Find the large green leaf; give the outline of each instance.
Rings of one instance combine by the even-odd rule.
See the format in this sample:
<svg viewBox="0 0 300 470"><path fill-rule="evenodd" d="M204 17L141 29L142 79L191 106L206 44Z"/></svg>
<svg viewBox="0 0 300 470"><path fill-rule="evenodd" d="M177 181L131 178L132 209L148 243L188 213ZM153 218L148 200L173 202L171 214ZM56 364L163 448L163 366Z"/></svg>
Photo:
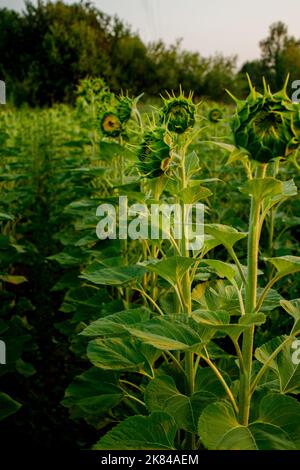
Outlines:
<svg viewBox="0 0 300 470"><path fill-rule="evenodd" d="M66 390L64 399L62 402L63 405L71 409L72 417L87 416L91 415L97 417L101 416L118 404L122 400L124 393L117 385L115 375L111 372L106 371L93 367L82 374L76 377Z"/></svg>
<svg viewBox="0 0 300 470"><path fill-rule="evenodd" d="M178 195L181 201L186 204L192 204L196 203L201 200L205 199L211 196L212 192L208 189L204 187L198 186L189 186L183 190L178 193Z"/></svg>
<svg viewBox="0 0 300 470"><path fill-rule="evenodd" d="M103 318L101 318L93 322L81 332L81 335L90 336L117 336L124 333L125 329L125 325L129 326L148 320L150 316L150 311L143 307L140 308L127 310L109 315Z"/></svg>
<svg viewBox="0 0 300 470"><path fill-rule="evenodd" d="M146 269L157 274L168 282L173 286L177 283L176 282L181 280L184 275L189 269L194 262L192 258L177 256L173 256L154 263L149 263L145 265Z"/></svg>
<svg viewBox="0 0 300 470"><path fill-rule="evenodd" d="M94 447L95 450L175 450L174 441L177 429L175 422L168 414L160 412L155 412L148 416L133 416L123 421L106 434Z"/></svg>
<svg viewBox="0 0 300 470"><path fill-rule="evenodd" d="M110 370L124 370L151 373L151 364L156 358L154 349L147 345L142 345L138 342L126 337L122 337L120 338L108 338L102 339L98 338L89 342L87 350L88 357L92 364L100 368Z"/></svg>
<svg viewBox="0 0 300 470"><path fill-rule="evenodd" d="M287 256L268 258L267 259L268 261L274 265L279 275L287 275L293 273L299 272L300 270L300 257L287 255Z"/></svg>
<svg viewBox="0 0 300 470"><path fill-rule="evenodd" d="M145 343L151 345L160 350L188 350L188 349L196 351L201 349L207 342L211 338L212 334L204 327L199 326L193 319L189 318L185 315L172 315L163 317L155 318L132 327L127 327L128 332L132 335L138 338Z"/></svg>
<svg viewBox="0 0 300 470"><path fill-rule="evenodd" d="M218 224L205 224L205 233L206 233L214 237L219 243L224 245L229 248L232 248L236 242L246 237L248 233L239 232L234 228L230 226Z"/></svg>
<svg viewBox="0 0 300 470"><path fill-rule="evenodd" d="M294 325L291 334L294 334L300 331L300 299L296 299L289 301L283 299L280 301L280 305L284 308L285 311L291 315L294 319Z"/></svg>
<svg viewBox="0 0 300 470"><path fill-rule="evenodd" d="M228 312L224 311L215 311L201 310L197 310L192 313L193 319L199 324L209 329L216 331L222 332L231 337L232 339L237 340L241 333L251 326L255 325L259 325L263 324L266 320L265 315L261 313L255 314L247 314L240 317L238 323L230 323L230 316Z"/></svg>
<svg viewBox="0 0 300 470"><path fill-rule="evenodd" d="M195 392L190 396L181 393L176 385L174 380L171 376L165 375L160 376L151 381L146 388L144 397L146 404L150 412L161 411L165 412L174 418L178 428L191 432L197 432L197 425L199 417L204 408L210 403L219 400L225 396L225 392L223 387L214 373L210 368L198 368L195 384ZM229 384L231 380L226 376Z"/></svg>
<svg viewBox="0 0 300 470"><path fill-rule="evenodd" d="M300 441L300 404L293 398L286 396L272 393L263 397L259 405L258 416L256 420L247 426L241 425L238 421L231 404L224 402L214 403L207 406L200 417L198 430L200 438L206 447L210 450L294 450L299 449Z"/></svg>
<svg viewBox="0 0 300 470"><path fill-rule="evenodd" d="M159 411L165 412L174 418L178 428L181 429L192 432L196 432L197 428L197 424L200 413L196 408L197 402L193 400L193 396L189 397L179 392L173 379L173 378L167 375L163 375L156 378L150 382L146 388L144 398L145 398L145 402L150 412Z"/></svg>
<svg viewBox="0 0 300 470"><path fill-rule="evenodd" d="M296 394L300 393L300 364L294 363L292 359L293 351L291 347L296 338L292 337L282 336L274 338L268 342L256 349L255 354L256 359L263 364L268 363L270 369L271 369L275 372L279 379L280 392L284 394L292 393ZM278 349L280 352L272 360L271 358L272 354ZM285 346L280 351L281 345L286 342Z"/></svg>
<svg viewBox="0 0 300 470"><path fill-rule="evenodd" d="M218 260L210 259L204 261L207 265L211 267L215 270L219 277L223 278L227 278L230 282L233 280L236 274L236 270L233 267L233 266L228 263Z"/></svg>
<svg viewBox="0 0 300 470"><path fill-rule="evenodd" d="M258 200L262 200L267 197L269 198L278 196L283 193L284 187L283 182L271 177L265 178L256 178L247 181L247 182L241 189L242 192L252 196Z"/></svg>
<svg viewBox="0 0 300 470"><path fill-rule="evenodd" d="M22 405L16 401L11 398L10 396L3 392L0 392L0 421L9 416L12 414L16 413Z"/></svg>
<svg viewBox="0 0 300 470"><path fill-rule="evenodd" d="M197 300L203 310L217 311L222 310L228 311L232 315L240 315L240 304L236 288L231 285L226 285L224 281L218 280L217 283L213 284L214 287L208 287L200 298L194 300ZM280 301L282 298L275 289L270 289L267 295L261 310L262 312L266 312L272 310L280 305ZM263 288L258 288L258 297L263 292ZM245 289L242 289L242 295L245 300Z"/></svg>
<svg viewBox="0 0 300 470"><path fill-rule="evenodd" d="M102 264L94 264L90 266L82 273L80 277L96 284L101 285L121 285L127 283L131 281L140 279L143 275L146 269L139 265L131 266L120 266L103 268Z"/></svg>

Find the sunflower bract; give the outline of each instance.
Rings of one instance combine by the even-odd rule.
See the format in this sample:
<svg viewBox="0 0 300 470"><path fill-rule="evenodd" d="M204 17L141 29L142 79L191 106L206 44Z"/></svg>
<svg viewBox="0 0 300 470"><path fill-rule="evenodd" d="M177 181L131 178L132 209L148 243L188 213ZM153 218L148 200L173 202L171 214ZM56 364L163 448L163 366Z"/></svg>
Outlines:
<svg viewBox="0 0 300 470"><path fill-rule="evenodd" d="M122 124L123 123L127 123L131 116L133 103L131 99L129 97L125 96L121 96L118 101L118 103L116 107L116 112Z"/></svg>
<svg viewBox="0 0 300 470"><path fill-rule="evenodd" d="M139 162L138 166L141 172L146 176L153 178L161 176L165 172L168 167L168 162L170 158L170 148L168 144L164 141L165 134L165 130L162 128L157 128L148 132L144 135L144 139L138 150L138 156Z"/></svg>

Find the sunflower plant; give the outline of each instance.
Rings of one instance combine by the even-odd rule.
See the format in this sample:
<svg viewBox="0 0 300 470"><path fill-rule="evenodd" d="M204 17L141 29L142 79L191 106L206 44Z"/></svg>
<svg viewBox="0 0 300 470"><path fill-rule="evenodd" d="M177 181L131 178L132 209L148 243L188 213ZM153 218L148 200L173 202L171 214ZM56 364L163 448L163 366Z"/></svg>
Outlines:
<svg viewBox="0 0 300 470"><path fill-rule="evenodd" d="M274 95L265 83L264 94L258 94L250 82L250 95L244 100L236 100L236 111L231 123L234 145L225 144L224 148L232 152L228 163L241 159L247 170L247 181L240 181L240 197L250 201L246 231L211 220L204 225L204 238L201 248L191 250L187 240L186 219L182 219L184 231L178 240L171 231L167 239L128 241L127 250L131 255L123 265L88 266L80 275L87 282L110 289L117 288L123 299L123 309L103 316L85 326L80 335L88 341L87 356L93 367L77 377L67 390L64 404L72 409L75 415L92 417L93 408L82 398L91 392L97 395L93 402L98 404L96 412L98 417L108 416L115 425L95 444L94 449L146 449L273 450L298 449L300 444L300 406L295 397L300 390L299 365L292 361L293 346L300 332L299 300L286 300L274 289L284 278L300 271L300 258L292 255L263 257L262 240L270 213L298 193L293 179L285 181L278 179L279 168L299 147L299 113L287 96L286 87ZM204 184L201 167L201 147L197 148L200 129L195 105L191 93L187 98L181 90L179 96L169 94L145 131L141 126L137 148L136 182L125 186L131 197L139 198L132 185L139 182L143 199L148 205L155 201L179 205L184 215L184 205L202 202L208 218L210 213L209 197L213 194ZM257 333L264 328L273 309L279 307L291 317L291 327L286 334L273 337L265 343L257 343ZM268 276L263 276L265 263L273 267ZM246 246L246 257L242 256L241 246ZM163 222L159 219L160 231L164 230ZM105 402L101 399L104 395L110 398Z"/></svg>

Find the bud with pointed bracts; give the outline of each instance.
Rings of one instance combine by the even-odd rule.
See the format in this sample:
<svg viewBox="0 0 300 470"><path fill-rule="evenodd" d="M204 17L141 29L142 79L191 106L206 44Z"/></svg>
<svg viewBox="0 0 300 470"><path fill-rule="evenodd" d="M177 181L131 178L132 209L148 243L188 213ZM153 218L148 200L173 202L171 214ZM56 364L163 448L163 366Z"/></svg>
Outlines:
<svg viewBox="0 0 300 470"><path fill-rule="evenodd" d="M167 99L163 98L164 104L160 114L160 119L162 124L166 124L167 127L170 132L174 132L178 134L182 134L188 129L193 127L195 123L195 119L196 107L192 100L192 93L190 93L188 97L185 97L181 89L180 90L180 94L177 98L174 94L170 95L169 94Z"/></svg>
<svg viewBox="0 0 300 470"><path fill-rule="evenodd" d="M215 124L219 122L223 118L223 114L221 110L218 108L214 108L209 111L208 118L210 122Z"/></svg>
<svg viewBox="0 0 300 470"><path fill-rule="evenodd" d="M299 147L300 131L300 115L299 106L292 102L288 96L286 91L289 77L288 77L282 90L272 95L270 88L263 79L264 93L262 94L256 91L248 77L250 92L246 100L239 100L229 93L236 102L237 106L236 112L232 120L231 125L233 132L236 146L247 151L253 159L262 163L267 163L278 157L285 158Z"/></svg>
<svg viewBox="0 0 300 470"><path fill-rule="evenodd" d="M165 128L158 127L145 133L143 142L140 146L137 154L139 161L138 166L141 172L142 173L149 178L153 178L161 176L168 168L170 160L170 146L166 143Z"/></svg>

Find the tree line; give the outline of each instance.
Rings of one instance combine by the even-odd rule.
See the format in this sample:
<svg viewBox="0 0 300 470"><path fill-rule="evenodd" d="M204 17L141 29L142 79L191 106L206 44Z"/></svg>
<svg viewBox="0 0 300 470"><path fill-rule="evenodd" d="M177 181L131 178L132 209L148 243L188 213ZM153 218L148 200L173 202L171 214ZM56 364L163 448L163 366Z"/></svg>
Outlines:
<svg viewBox="0 0 300 470"><path fill-rule="evenodd" d="M265 76L273 88L279 88L290 71L293 79L300 79L300 41L289 35L286 26L280 22L271 25L268 37L260 42L261 56L258 60L245 63L239 71L237 67L237 56L225 57L219 54L206 58L199 53L182 50L180 40L168 47L162 40L146 45L132 28L115 16L110 16L100 11L91 2L83 1L66 6L61 0L54 3L39 0L36 5L29 1L25 1L25 10L21 13L5 8L0 8L0 78L6 82L8 100L17 105L27 103L33 106L51 105L57 102L73 103L75 96L76 86L81 78L99 76L103 77L112 90L127 90L131 95L136 95L143 91L150 97L168 90L176 90L180 83L184 89L194 90L197 97L203 96L216 101L226 101L225 88L240 93L246 90L245 72L249 73L254 83L261 87L261 77Z"/></svg>

